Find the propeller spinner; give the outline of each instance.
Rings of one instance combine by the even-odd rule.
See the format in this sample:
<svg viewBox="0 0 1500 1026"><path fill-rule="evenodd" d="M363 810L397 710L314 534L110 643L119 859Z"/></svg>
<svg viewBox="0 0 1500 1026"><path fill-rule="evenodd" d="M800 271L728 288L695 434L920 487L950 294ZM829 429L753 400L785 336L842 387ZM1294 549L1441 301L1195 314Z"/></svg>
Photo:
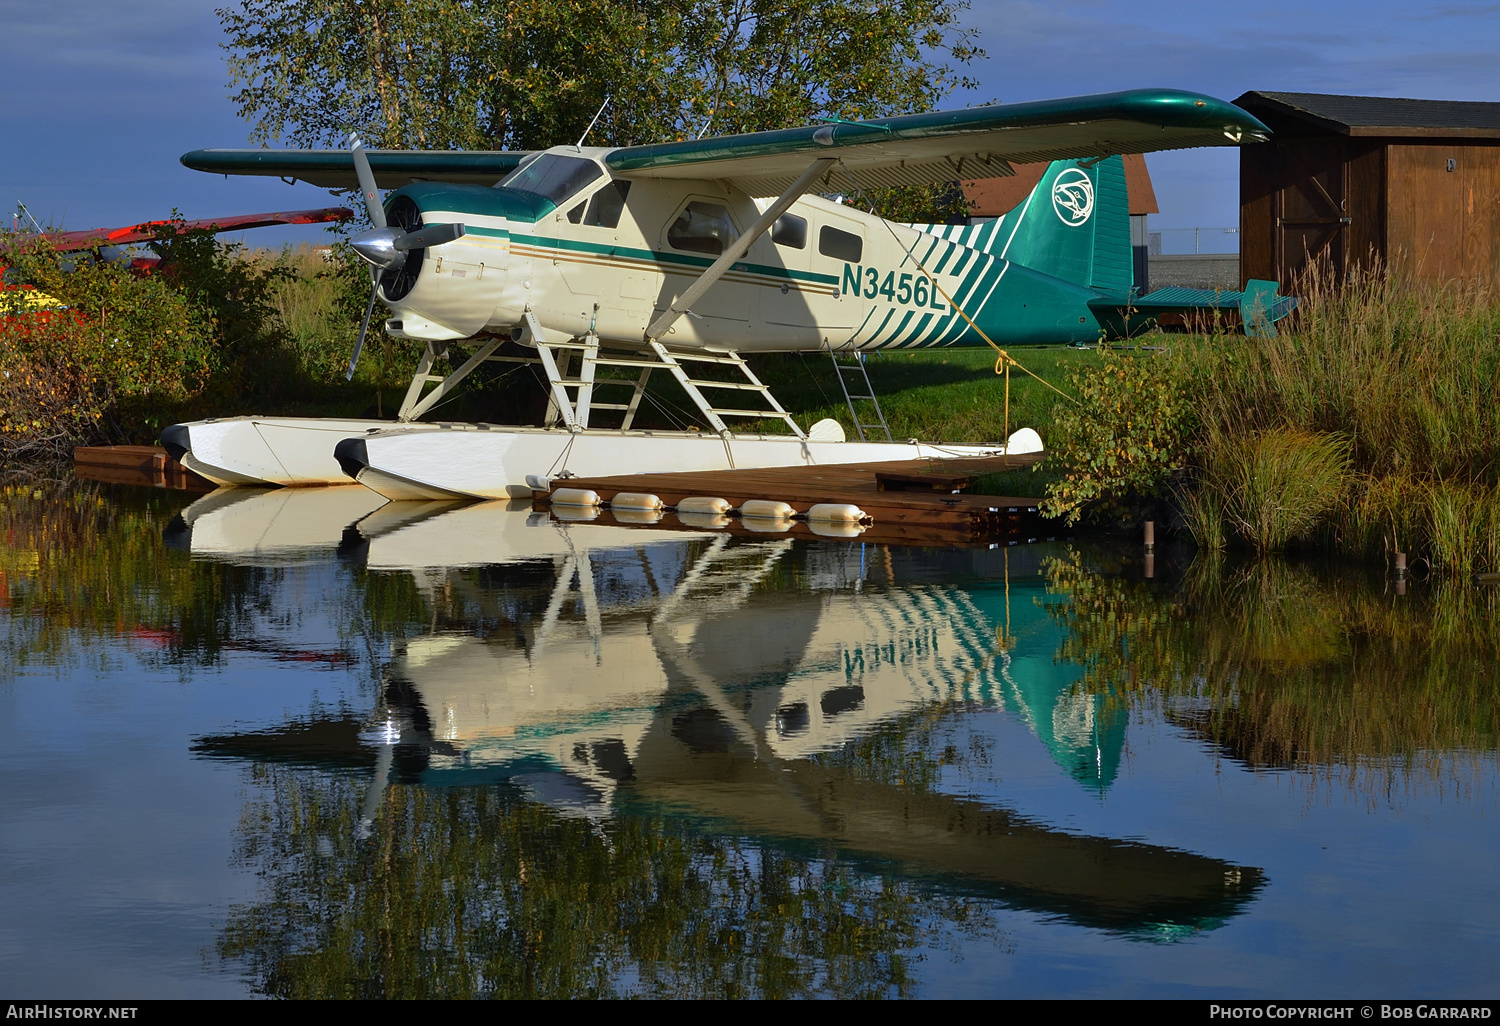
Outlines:
<svg viewBox="0 0 1500 1026"><path fill-rule="evenodd" d="M370 266L372 281L371 295L345 379L352 380L378 297L382 276L390 272L398 272L405 267L409 253L451 242L464 235L467 229L460 223L421 225L419 216L411 229L389 225L368 158L358 134L350 134L351 151L360 188L373 227L352 237L349 242L358 255Z"/></svg>

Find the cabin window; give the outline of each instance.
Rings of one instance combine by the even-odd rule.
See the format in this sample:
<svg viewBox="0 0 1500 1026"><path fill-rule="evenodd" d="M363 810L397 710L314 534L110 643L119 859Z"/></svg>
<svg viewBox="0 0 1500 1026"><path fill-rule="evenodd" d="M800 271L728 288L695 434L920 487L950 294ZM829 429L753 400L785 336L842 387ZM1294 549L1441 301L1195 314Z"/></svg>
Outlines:
<svg viewBox="0 0 1500 1026"><path fill-rule="evenodd" d="M622 215L626 199L631 185L628 181L615 180L608 183L595 194L590 201L584 223L593 226L608 228L617 228Z"/></svg>
<svg viewBox="0 0 1500 1026"><path fill-rule="evenodd" d="M703 201L694 201L689 203L668 229L667 241L675 249L712 255L720 255L739 235L729 215L727 208L720 204Z"/></svg>
<svg viewBox="0 0 1500 1026"><path fill-rule="evenodd" d="M782 215L773 225L771 233L772 240L778 245L799 250L804 249L806 245L808 224L807 219L788 213Z"/></svg>
<svg viewBox="0 0 1500 1026"><path fill-rule="evenodd" d="M545 153L534 160L521 165L498 183L498 187L509 188L529 192L547 199L558 206L603 175L602 169L592 160L549 153Z"/></svg>
<svg viewBox="0 0 1500 1026"><path fill-rule="evenodd" d="M574 224L579 224L582 219L585 209L586 203L581 202L567 212L567 217L568 221Z"/></svg>
<svg viewBox="0 0 1500 1026"><path fill-rule="evenodd" d="M850 263L858 264L862 262L862 237L830 226L825 226L820 229L819 240L819 251L822 255Z"/></svg>

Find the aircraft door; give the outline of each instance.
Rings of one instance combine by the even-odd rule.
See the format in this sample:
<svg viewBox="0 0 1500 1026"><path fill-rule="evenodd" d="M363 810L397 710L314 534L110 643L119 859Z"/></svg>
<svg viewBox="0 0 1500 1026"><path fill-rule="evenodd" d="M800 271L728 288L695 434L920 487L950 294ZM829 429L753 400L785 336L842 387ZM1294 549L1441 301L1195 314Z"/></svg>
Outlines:
<svg viewBox="0 0 1500 1026"><path fill-rule="evenodd" d="M731 202L724 197L690 196L667 222L663 235L668 257L663 263L667 282L657 306L664 309L685 292L698 277L740 234L740 228L731 212ZM752 296L756 287L748 262L737 263L699 299L688 317L681 318L674 327L677 334L709 343L740 347L746 338L752 311Z"/></svg>
<svg viewBox="0 0 1500 1026"><path fill-rule="evenodd" d="M797 211L789 211L778 219L769 232L769 244L763 239L756 247L756 255L765 266L767 282L758 290L757 319L773 340L793 340L806 344L813 342L817 332L817 318L808 301L809 220Z"/></svg>
<svg viewBox="0 0 1500 1026"><path fill-rule="evenodd" d="M777 342L794 342L805 345L839 344L847 339L855 323L853 316L860 301L857 292L846 299L839 290L841 260L852 256L857 260L863 251L862 225L803 206L790 211L777 221L771 232L773 271L780 281L760 290L759 318Z"/></svg>

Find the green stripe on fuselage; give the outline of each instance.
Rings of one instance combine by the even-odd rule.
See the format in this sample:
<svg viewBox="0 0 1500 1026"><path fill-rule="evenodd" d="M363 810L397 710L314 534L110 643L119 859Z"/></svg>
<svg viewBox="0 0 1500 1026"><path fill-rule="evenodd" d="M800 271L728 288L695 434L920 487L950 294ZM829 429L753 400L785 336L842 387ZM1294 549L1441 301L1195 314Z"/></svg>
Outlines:
<svg viewBox="0 0 1500 1026"><path fill-rule="evenodd" d="M521 234L511 231L510 236L515 243L563 251L649 262L696 270L707 269L714 261L710 259L612 244L600 244L580 240ZM758 274L770 277L826 285L837 285L840 279L835 275L746 262L736 262L730 270Z"/></svg>

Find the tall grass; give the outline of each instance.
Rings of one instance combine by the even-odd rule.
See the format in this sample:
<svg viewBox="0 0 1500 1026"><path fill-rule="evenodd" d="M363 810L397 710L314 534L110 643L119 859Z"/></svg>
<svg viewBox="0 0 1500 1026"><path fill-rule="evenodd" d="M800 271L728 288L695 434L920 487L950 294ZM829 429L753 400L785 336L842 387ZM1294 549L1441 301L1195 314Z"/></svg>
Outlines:
<svg viewBox="0 0 1500 1026"><path fill-rule="evenodd" d="M1500 421L1495 401L1500 395L1500 304L1492 290L1478 283L1418 284L1372 272L1360 274L1339 289L1325 275L1309 278L1293 323L1276 337L1238 340L1222 336L1201 339L1176 349L1193 367L1205 421L1231 429L1264 430L1284 425L1312 432L1338 432L1352 439L1356 464L1373 473L1418 473L1441 479L1493 480L1496 469L1495 430Z"/></svg>
<svg viewBox="0 0 1500 1026"><path fill-rule="evenodd" d="M1195 438L1184 439L1184 462L1192 469L1192 496L1183 502L1194 535L1211 538L1215 509L1255 548L1276 548L1319 534L1343 552L1370 554L1407 550L1435 567L1460 573L1500 569L1500 297L1480 283L1421 284L1376 272L1364 272L1337 288L1326 274L1306 279L1296 317L1273 339L1217 335L1177 339L1160 369L1189 394L1196 412Z"/></svg>
<svg viewBox="0 0 1500 1026"><path fill-rule="evenodd" d="M312 387L341 384L359 330L370 289L369 277L363 266L346 248L303 245L276 250L260 250L247 253L244 258L274 271L268 297L270 319L284 345L288 347L304 380ZM409 343L398 344L380 331L380 322L389 312L377 304L367 345L361 359L358 380L365 386L399 386L414 367L420 348Z"/></svg>
<svg viewBox="0 0 1500 1026"><path fill-rule="evenodd" d="M1258 551L1280 551L1292 542L1307 539L1326 516L1340 505L1350 485L1350 445L1338 435L1312 433L1287 426L1221 440L1210 452L1207 469L1211 493L1220 496L1225 516Z"/></svg>

